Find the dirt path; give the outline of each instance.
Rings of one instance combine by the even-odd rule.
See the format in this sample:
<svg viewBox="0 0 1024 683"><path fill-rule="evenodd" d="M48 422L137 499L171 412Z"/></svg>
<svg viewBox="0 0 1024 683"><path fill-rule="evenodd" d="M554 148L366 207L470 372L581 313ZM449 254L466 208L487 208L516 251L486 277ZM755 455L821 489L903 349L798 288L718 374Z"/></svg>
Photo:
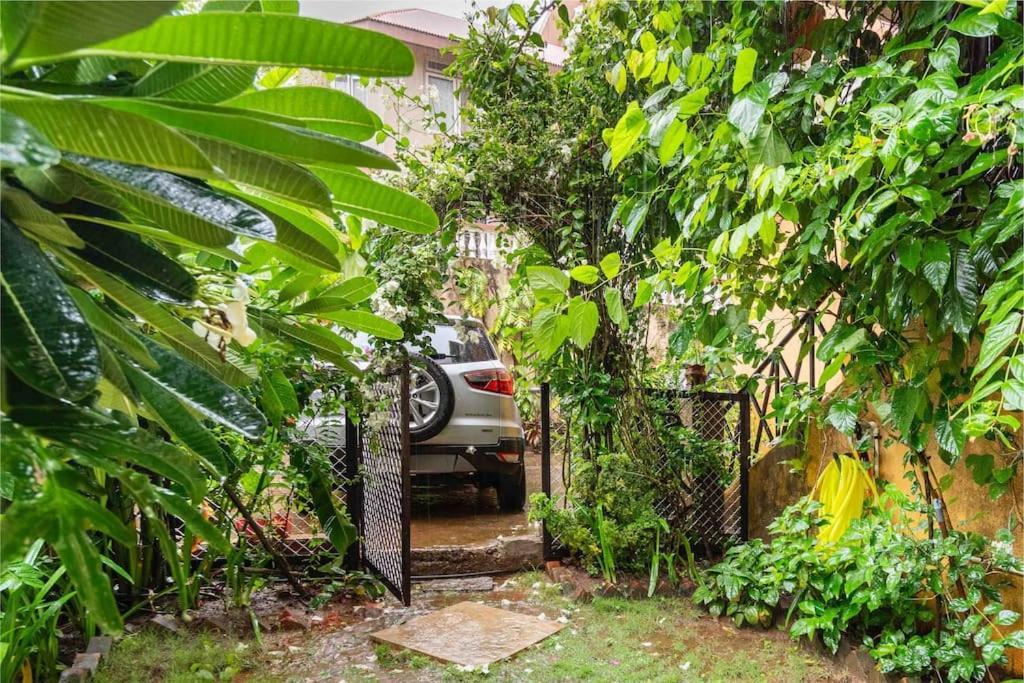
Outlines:
<svg viewBox="0 0 1024 683"><path fill-rule="evenodd" d="M794 643L783 632L740 629L697 610L687 599L630 600L604 597L585 604L573 603L539 573L527 573L500 580L480 579L417 584L412 608L403 608L390 599L377 602L336 601L309 615L296 613L290 630L264 632L261 643L231 634L190 631L176 634L147 629L121 640L96 680L101 681L175 681L198 680L273 681L435 681L491 679L501 681L771 681L783 682L855 680L828 659ZM374 645L370 633L466 599L566 623L566 629L485 672L464 670L417 655ZM274 619L263 619L270 628Z"/></svg>

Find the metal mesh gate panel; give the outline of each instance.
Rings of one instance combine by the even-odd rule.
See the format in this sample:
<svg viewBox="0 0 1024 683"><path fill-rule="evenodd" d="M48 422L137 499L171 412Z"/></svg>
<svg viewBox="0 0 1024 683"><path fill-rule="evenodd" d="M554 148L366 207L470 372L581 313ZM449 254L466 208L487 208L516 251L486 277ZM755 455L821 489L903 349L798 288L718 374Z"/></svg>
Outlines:
<svg viewBox="0 0 1024 683"><path fill-rule="evenodd" d="M360 426L360 462L362 473L359 495L362 543L361 552L363 564L377 575L384 584L406 605L410 605L410 506L409 435L409 394L408 365L404 364L399 371L385 376L375 383L368 398L370 407Z"/></svg>
<svg viewBox="0 0 1024 683"><path fill-rule="evenodd" d="M749 399L746 393L729 394L725 393L696 392L679 395L677 402L680 425L693 430L700 439L724 444L724 456L715 458L713 467L695 460L685 463L684 496L665 496L659 501L658 510L669 523L682 525L696 553L706 557L718 555L728 546L747 539L747 479L749 460Z"/></svg>
<svg viewBox="0 0 1024 683"><path fill-rule="evenodd" d="M696 555L707 557L719 556L728 546L747 539L748 471L750 452L750 415L749 396L745 392L733 393L694 392L667 394L671 414L665 416L667 421L692 430L702 443L721 444L714 449L713 467L698 453L691 455L684 453L681 461L670 461L666 448L663 462L655 466L664 474L665 485L659 488L654 509L675 529L683 529ZM542 489L558 508L570 505L571 465L568 452L559 457L553 448L553 435L549 388L546 384L541 386L541 463ZM557 559L567 556L567 551L545 525L544 532L544 559Z"/></svg>

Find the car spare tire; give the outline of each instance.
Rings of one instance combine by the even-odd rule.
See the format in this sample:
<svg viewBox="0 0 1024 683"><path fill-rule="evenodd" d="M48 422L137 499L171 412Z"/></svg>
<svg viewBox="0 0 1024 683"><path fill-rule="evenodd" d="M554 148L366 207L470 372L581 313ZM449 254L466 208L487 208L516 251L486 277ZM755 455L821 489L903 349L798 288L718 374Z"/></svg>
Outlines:
<svg viewBox="0 0 1024 683"><path fill-rule="evenodd" d="M437 435L448 423L454 410L454 392L450 380L442 367L432 359L419 354L410 355L410 380L409 384L410 438L411 442L423 442Z"/></svg>

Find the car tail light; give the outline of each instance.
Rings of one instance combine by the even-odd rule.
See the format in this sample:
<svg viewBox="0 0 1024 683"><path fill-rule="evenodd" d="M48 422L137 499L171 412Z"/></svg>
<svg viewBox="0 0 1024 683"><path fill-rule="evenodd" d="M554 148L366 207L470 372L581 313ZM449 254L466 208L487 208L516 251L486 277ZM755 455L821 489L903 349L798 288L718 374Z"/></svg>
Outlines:
<svg viewBox="0 0 1024 683"><path fill-rule="evenodd" d="M487 369L467 372L463 376L469 385L475 389L505 395L513 395L514 391L514 383L511 375L507 370L501 369Z"/></svg>

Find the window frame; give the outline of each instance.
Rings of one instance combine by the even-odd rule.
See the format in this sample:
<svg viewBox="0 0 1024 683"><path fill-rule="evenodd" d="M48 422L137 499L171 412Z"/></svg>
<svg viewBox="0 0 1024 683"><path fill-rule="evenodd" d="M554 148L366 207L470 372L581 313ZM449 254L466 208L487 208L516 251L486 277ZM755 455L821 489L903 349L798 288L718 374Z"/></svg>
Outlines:
<svg viewBox="0 0 1024 683"><path fill-rule="evenodd" d="M369 90L369 83L366 87L362 85L360 76L352 74L337 74L332 83L332 87L346 93L354 98L365 106L368 106ZM357 94L356 89L358 87L362 94Z"/></svg>
<svg viewBox="0 0 1024 683"><path fill-rule="evenodd" d="M425 73L425 83L428 95L428 100L433 99L429 97L430 89L433 85L430 79L436 79L446 81L450 83L452 87L451 93L453 109L453 121L447 121L447 132L454 134L461 134L461 104L458 92L458 84L455 78L450 77L438 71L428 68ZM429 129L434 132L439 132L439 128L432 124Z"/></svg>

